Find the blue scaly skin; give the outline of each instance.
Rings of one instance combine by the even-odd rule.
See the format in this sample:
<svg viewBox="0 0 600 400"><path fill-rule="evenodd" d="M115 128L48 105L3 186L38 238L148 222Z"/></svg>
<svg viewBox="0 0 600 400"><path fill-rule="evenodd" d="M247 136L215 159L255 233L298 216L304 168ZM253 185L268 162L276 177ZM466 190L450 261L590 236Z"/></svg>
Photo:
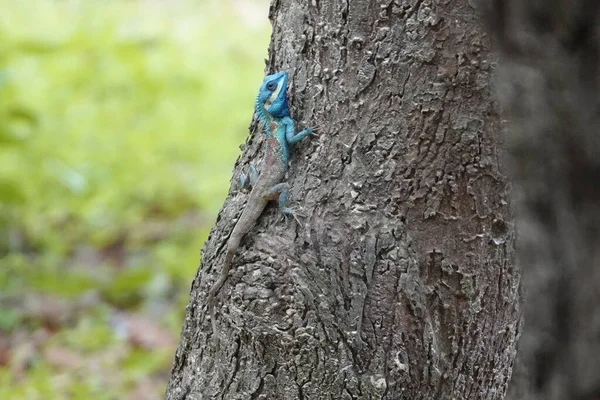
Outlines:
<svg viewBox="0 0 600 400"><path fill-rule="evenodd" d="M219 279L210 289L208 295L208 303L210 311L213 333L217 341L217 352L219 345L219 338L215 315L215 306L216 296L227 278L235 254L240 245L242 239L253 227L270 200L278 200L279 209L284 215L295 217L295 212L286 206L289 190L288 184L283 182L289 163L291 145L299 142L314 131L310 128L297 133L295 131L295 123L290 114L287 97L288 72L280 72L275 74L266 76L260 88L255 107L256 113L265 130L266 138L266 151L260 175L256 177L252 177L256 172L251 175L253 187L241 216L235 226L227 243L225 257Z"/></svg>

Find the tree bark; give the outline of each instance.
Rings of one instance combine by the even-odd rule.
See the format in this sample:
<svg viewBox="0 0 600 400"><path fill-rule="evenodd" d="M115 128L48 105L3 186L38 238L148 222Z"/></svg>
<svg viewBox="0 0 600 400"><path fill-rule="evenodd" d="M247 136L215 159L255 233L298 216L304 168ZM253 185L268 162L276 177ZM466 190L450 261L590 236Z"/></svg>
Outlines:
<svg viewBox="0 0 600 400"><path fill-rule="evenodd" d="M600 84L600 2L584 0L531 1L496 0L488 3L491 7L490 19L503 59L499 86L502 103L510 120L507 140L518 201L519 259L524 271L525 315L524 333L519 346L519 358L523 360L526 379L515 382L515 391L527 394L520 398L549 400L558 399L596 400L600 398Z"/></svg>
<svg viewBox="0 0 600 400"><path fill-rule="evenodd" d="M270 7L273 32L267 71L288 70L291 74L290 104L300 127L318 127L320 136L304 141L294 148L289 176L292 202L302 206L305 223L282 222L275 207L268 209L243 244L217 300L217 322L221 330L221 352L216 355L206 304L206 293L220 273L222 249L243 206L245 195L232 191L203 250L202 267L195 278L166 399L433 399L503 399L514 358L519 315L518 296L519 273L514 263L514 232L509 204L509 186L501 168L502 144L499 115L491 94L490 76L494 63L485 34L468 1L275 0ZM263 133L257 130L236 166L236 173L259 156Z"/></svg>

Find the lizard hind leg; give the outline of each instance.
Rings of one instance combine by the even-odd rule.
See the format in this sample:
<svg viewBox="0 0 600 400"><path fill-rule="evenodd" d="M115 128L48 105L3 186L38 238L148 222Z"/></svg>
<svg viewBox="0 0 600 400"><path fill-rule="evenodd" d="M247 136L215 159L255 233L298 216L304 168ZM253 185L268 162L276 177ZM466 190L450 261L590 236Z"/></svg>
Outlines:
<svg viewBox="0 0 600 400"><path fill-rule="evenodd" d="M260 171L253 165L251 165L250 168L249 175L250 185L253 187L257 183L259 176Z"/></svg>
<svg viewBox="0 0 600 400"><path fill-rule="evenodd" d="M301 223L298 218L298 216L303 216L295 210L287 206L287 204L289 193L289 184L285 183L279 183L271 188L265 195L264 198L268 200L273 200L277 199L278 203L278 209L282 212L284 216L290 216L294 218L300 225Z"/></svg>
<svg viewBox="0 0 600 400"><path fill-rule="evenodd" d="M252 187L254 187L259 177L259 172L255 166L251 165L248 173L240 173L238 180L241 188L244 189L249 189Z"/></svg>

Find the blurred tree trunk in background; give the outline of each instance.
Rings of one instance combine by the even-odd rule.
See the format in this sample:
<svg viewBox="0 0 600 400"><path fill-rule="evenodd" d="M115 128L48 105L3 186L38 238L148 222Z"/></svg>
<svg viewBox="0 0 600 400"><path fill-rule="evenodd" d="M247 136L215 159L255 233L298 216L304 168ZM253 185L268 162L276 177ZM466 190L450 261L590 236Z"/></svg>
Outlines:
<svg viewBox="0 0 600 400"><path fill-rule="evenodd" d="M364 399L503 399L514 358L519 313L518 296L519 274L515 267L508 185L500 164L502 147L499 116L491 95L490 78L493 62L488 41L468 0L448 2L351 0L347 1L273 1L270 16L274 26L267 71L288 70L291 74L290 102L299 127L316 126L320 134L296 146L289 175L292 202L301 206L306 217L302 227L291 221L282 222L275 207L269 208L245 240L217 302L217 321L222 333L221 353L216 354L206 303L207 292L220 273L223 247L243 206L244 195L232 191L203 251L202 266L194 282L166 399L253 398L276 399L317 398ZM236 173L261 154L262 132L257 130L236 167ZM227 371L224 381L219 374L220 369Z"/></svg>
<svg viewBox="0 0 600 400"><path fill-rule="evenodd" d="M600 396L600 67L600 3L596 0L521 1L517 0L494 0L490 16L502 55L499 94L510 121L507 144L510 152L518 202L519 258L524 270L523 286L526 300L524 333L519 346L519 355L528 373L515 381L513 398L599 400Z"/></svg>

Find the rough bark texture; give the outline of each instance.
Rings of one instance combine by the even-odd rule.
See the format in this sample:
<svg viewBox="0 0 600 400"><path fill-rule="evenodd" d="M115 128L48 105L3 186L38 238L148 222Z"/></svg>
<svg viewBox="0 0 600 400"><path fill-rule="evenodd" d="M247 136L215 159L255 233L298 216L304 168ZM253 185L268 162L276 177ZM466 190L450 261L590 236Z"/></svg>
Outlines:
<svg viewBox="0 0 600 400"><path fill-rule="evenodd" d="M282 0L272 2L270 18L274 26L267 71L288 70L292 74L291 105L300 127L318 126L320 136L296 146L289 175L292 203L300 204L306 217L303 226L281 221L275 207L268 209L242 246L229 277L218 297L218 323L222 332L221 354L215 354L205 295L221 269L222 249L243 206L245 195L232 191L203 251L202 268L195 279L166 399L463 399L502 399L509 381L518 327L518 273L514 265L514 230L510 221L508 184L500 165L502 143L499 116L491 95L490 76L493 64L486 39L475 12L466 1ZM256 131L235 170L260 157L261 133Z"/></svg>
<svg viewBox="0 0 600 400"><path fill-rule="evenodd" d="M550 400L557 399L600 400L600 61L600 1L570 0L542 1L496 0L491 2L491 22L503 55L499 92L510 123L507 131L518 203L519 241L519 259L524 271L525 315L524 333L519 346L519 356L523 361L527 375L514 385L519 392L532 391L520 398Z"/></svg>

